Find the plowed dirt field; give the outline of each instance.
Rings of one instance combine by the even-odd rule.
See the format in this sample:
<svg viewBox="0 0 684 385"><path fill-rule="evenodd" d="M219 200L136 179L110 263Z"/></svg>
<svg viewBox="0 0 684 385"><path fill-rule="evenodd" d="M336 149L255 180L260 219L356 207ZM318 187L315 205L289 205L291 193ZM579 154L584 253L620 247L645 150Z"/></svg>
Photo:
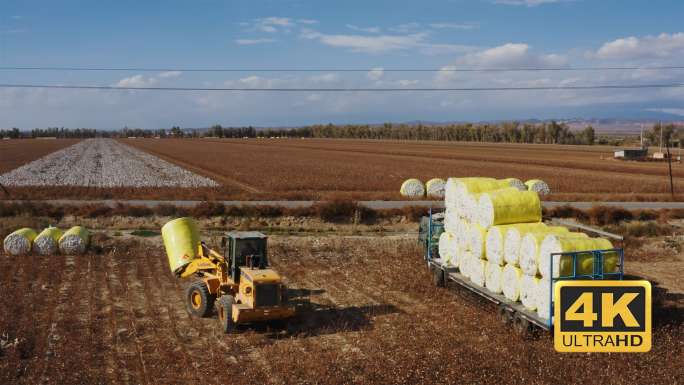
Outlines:
<svg viewBox="0 0 684 385"><path fill-rule="evenodd" d="M97 236L92 251L80 256L0 256L0 266L0 383L59 383L82 384L117 383L143 384L188 383L319 383L558 383L568 376L581 383L681 383L684 379L681 364L684 360L684 330L682 326L683 297L662 290L654 292L654 331L652 352L641 354L559 354L554 351L551 338L546 334L533 341L519 341L510 330L499 330L495 315L475 307L448 289L430 287L431 277L413 237L270 237L271 264L283 276L298 317L285 329L265 324L242 327L230 334L222 334L215 318L196 319L186 310L185 291L193 279L175 279L169 271L164 249L154 245ZM217 245L218 239L207 239L207 243Z"/></svg>

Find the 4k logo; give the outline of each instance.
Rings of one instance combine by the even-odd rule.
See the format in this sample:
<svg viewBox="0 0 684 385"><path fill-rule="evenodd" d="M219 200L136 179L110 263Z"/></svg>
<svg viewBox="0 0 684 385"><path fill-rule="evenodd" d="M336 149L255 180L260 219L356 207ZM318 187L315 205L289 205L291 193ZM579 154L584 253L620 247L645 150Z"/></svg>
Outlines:
<svg viewBox="0 0 684 385"><path fill-rule="evenodd" d="M555 286L555 323L554 328L555 349L560 352L645 352L651 349L651 287L648 281L562 281Z"/></svg>

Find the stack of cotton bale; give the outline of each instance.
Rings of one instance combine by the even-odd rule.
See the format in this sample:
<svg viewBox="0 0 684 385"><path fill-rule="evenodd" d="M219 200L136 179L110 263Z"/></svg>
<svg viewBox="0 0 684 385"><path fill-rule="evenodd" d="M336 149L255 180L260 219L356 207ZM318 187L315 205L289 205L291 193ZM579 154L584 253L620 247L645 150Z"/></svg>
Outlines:
<svg viewBox="0 0 684 385"><path fill-rule="evenodd" d="M53 254L58 250L66 254L83 253L90 243L90 234L84 227L76 226L64 233L56 227L50 226L38 234L33 230L29 228L24 228L16 231L7 236L4 241L4 248L7 253L11 255L16 255L25 254L32 250L36 251L41 255L46 255Z"/></svg>
<svg viewBox="0 0 684 385"><path fill-rule="evenodd" d="M401 195L406 197L413 198L425 196L439 198L445 198L445 189L446 181L439 178L434 178L423 184L419 179L409 179L404 182L401 187L400 190Z"/></svg>

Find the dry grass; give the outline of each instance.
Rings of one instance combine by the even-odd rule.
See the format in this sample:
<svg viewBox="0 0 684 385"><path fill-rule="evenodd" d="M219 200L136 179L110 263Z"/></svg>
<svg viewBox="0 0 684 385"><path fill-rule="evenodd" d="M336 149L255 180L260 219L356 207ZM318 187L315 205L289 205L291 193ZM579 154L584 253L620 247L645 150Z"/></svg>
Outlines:
<svg viewBox="0 0 684 385"><path fill-rule="evenodd" d="M311 241L304 248L270 243L271 262L289 286L291 299L298 309L296 320L285 330L264 324L241 328L229 335L220 334L216 319L190 318L185 306L185 289L192 280L179 280L170 275L163 250L136 243L123 243L100 237L90 253L70 258L60 255L41 257L41 263L21 263L19 258L2 256L0 266L0 337L17 345L0 350L0 383L227 383L274 383L281 384L324 383L414 384L419 383L556 383L563 372L579 383L681 383L684 379L680 364L684 362L682 314L683 299L664 290L654 292L653 311L653 349L646 354L556 354L550 336L544 335L537 341L519 341L511 332L498 329L495 316L465 302L448 289L430 287L431 276L422 263L420 249L387 242L384 247L337 248Z"/></svg>

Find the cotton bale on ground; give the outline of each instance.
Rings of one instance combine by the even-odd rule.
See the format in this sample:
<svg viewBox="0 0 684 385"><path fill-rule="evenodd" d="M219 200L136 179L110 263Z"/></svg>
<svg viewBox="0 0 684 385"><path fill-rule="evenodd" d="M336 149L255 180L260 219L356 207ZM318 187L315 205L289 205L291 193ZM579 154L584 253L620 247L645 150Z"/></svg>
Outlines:
<svg viewBox="0 0 684 385"><path fill-rule="evenodd" d="M34 250L38 251L39 254L43 255L47 255L54 254L58 250L59 246L59 241L64 233L59 229L55 227L50 227L45 229L35 238L34 243Z"/></svg>
<svg viewBox="0 0 684 385"><path fill-rule="evenodd" d="M84 228L79 226L75 226L63 234L59 241L59 247L61 251L69 255L83 253L90 243L90 233Z"/></svg>
<svg viewBox="0 0 684 385"><path fill-rule="evenodd" d="M400 189L401 194L406 197L413 198L425 196L425 186L420 180L416 179L407 179L402 185Z"/></svg>
<svg viewBox="0 0 684 385"><path fill-rule="evenodd" d="M529 191L531 191L535 192L540 196L548 196L550 193L550 189L548 185L548 184L541 180L530 180L526 182L525 181L525 185Z"/></svg>
<svg viewBox="0 0 684 385"><path fill-rule="evenodd" d="M521 180L514 178L506 178L505 180L509 182L511 186L516 188L520 191L525 191L527 190L527 186Z"/></svg>
<svg viewBox="0 0 684 385"><path fill-rule="evenodd" d="M437 178L429 180L426 184L426 192L428 197L445 198L445 187L446 183L443 179Z"/></svg>
<svg viewBox="0 0 684 385"><path fill-rule="evenodd" d="M38 234L33 230L29 228L22 228L10 234L5 238L4 243L4 248L7 253L11 255L19 255L27 253L30 251L34 241Z"/></svg>

